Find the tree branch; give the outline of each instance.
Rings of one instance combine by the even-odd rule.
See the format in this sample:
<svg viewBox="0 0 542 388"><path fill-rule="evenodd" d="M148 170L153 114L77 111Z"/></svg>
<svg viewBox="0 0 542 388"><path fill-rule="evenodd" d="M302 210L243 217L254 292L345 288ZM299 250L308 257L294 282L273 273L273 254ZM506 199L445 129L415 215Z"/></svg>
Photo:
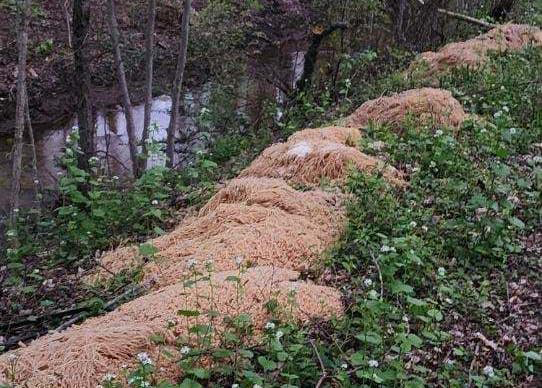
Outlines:
<svg viewBox="0 0 542 388"><path fill-rule="evenodd" d="M499 25L491 23L466 15L446 10L445 9L439 8L437 11L440 13L456 19L464 21L481 26L488 29L496 28Z"/></svg>

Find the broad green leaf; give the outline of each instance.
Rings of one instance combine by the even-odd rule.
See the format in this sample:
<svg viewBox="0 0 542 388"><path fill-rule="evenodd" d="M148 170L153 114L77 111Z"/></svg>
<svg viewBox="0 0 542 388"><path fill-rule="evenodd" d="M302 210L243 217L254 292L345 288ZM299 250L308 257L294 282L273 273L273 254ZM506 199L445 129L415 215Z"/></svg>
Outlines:
<svg viewBox="0 0 542 388"><path fill-rule="evenodd" d="M153 257L159 250L153 244L149 243L144 243L139 246L139 254L145 257Z"/></svg>
<svg viewBox="0 0 542 388"><path fill-rule="evenodd" d="M275 361L270 360L263 356L259 356L258 359L257 358L259 364L263 367L265 371L268 371L276 369L277 365Z"/></svg>
<svg viewBox="0 0 542 388"><path fill-rule="evenodd" d="M378 333L370 331L369 332L365 332L357 335L356 336L357 339L363 342L372 344L377 345L381 343L382 341L381 337Z"/></svg>

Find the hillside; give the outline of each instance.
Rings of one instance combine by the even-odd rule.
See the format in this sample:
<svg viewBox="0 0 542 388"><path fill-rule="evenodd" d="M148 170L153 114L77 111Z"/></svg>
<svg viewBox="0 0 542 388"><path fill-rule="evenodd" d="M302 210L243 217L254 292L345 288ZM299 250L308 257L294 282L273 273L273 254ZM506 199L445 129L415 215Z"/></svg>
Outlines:
<svg viewBox="0 0 542 388"><path fill-rule="evenodd" d="M327 126L298 130L284 141L271 145L223 187L196 213L183 219L172 231L138 245L129 245L100 255L96 269L84 279L90 284L110 281L131 272L143 294L111 312L38 339L0 356L0 378L8 384L36 387L145 386L167 387L232 386L260 387L323 386L537 386L542 383L541 253L542 249L542 31L534 26L506 24L465 42L452 43L435 52L422 54L408 66L376 83L383 96L369 100Z"/></svg>

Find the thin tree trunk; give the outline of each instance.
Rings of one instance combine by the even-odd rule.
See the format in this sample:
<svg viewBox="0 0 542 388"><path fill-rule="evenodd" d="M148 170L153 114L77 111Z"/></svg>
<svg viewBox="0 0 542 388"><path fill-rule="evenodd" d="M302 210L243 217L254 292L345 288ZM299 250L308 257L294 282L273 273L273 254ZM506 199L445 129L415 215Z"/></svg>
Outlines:
<svg viewBox="0 0 542 388"><path fill-rule="evenodd" d="M73 5L73 20L72 37L74 60L74 65L73 82L77 100L76 105L79 133L79 144L82 151L78 158L79 167L84 170L88 170L88 159L95 155L95 131L92 114L92 107L90 97L90 90L91 84L88 49L90 10L89 0L74 0Z"/></svg>
<svg viewBox="0 0 542 388"><path fill-rule="evenodd" d="M309 46L305 55L303 72L301 78L296 82L297 93L303 92L311 84L319 50L321 44L324 39L338 29L343 30L347 29L347 24L343 22L339 22L331 25L321 32L313 35Z"/></svg>
<svg viewBox="0 0 542 388"><path fill-rule="evenodd" d="M143 129L141 141L142 147L141 167L140 172L143 173L147 167L148 154L147 141L149 135L149 131L151 116L152 95L153 75L154 34L156 10L156 0L148 0L148 16L145 34L146 34L145 45L146 50L145 57L145 73L146 77L145 81L146 85L145 95L144 116Z"/></svg>
<svg viewBox="0 0 542 388"><path fill-rule="evenodd" d="M21 7L18 11L18 31L17 35L18 55L16 105L15 128L15 140L13 152L12 167L12 177L10 199L10 222L13 226L15 222L15 217L19 207L20 199L20 184L22 165L22 154L23 142L25 101L26 93L26 67L28 39L28 30L30 15L30 8L31 0L25 0L21 3Z"/></svg>
<svg viewBox="0 0 542 388"><path fill-rule="evenodd" d="M122 103L126 120L126 126L128 138L130 154L132 165L132 169L134 177L139 177L139 166L135 132L135 126L132 112L132 108L125 74L124 65L120 50L120 42L118 26L116 16L114 0L107 0L108 8L108 20L113 48L114 58L118 81L122 97Z"/></svg>
<svg viewBox="0 0 542 388"><path fill-rule="evenodd" d="M41 207L40 206L40 200L41 184L39 178L37 163L37 157L35 145L34 135L32 126L31 121L29 107L28 96L25 92L25 114L26 126L28 131L29 137L32 156L32 174L33 178L34 198L35 203L37 208Z"/></svg>
<svg viewBox="0 0 542 388"><path fill-rule="evenodd" d="M404 29L404 15L406 7L406 0L398 0L397 3L397 7L398 7L397 11L396 20L396 37L398 41L403 45L406 41Z"/></svg>
<svg viewBox="0 0 542 388"><path fill-rule="evenodd" d="M174 140L177 129L182 84L184 71L186 63L189 31L189 27L191 7L191 0L185 0L182 18L181 33L181 37L174 83L171 94L172 104L170 120L167 131L167 137L166 154L167 158L166 162L166 166L171 167L173 166L174 151Z"/></svg>
<svg viewBox="0 0 542 388"><path fill-rule="evenodd" d="M68 6L68 0L58 0L62 3L65 16L67 29L68 43L69 48L72 48L72 38L70 22Z"/></svg>

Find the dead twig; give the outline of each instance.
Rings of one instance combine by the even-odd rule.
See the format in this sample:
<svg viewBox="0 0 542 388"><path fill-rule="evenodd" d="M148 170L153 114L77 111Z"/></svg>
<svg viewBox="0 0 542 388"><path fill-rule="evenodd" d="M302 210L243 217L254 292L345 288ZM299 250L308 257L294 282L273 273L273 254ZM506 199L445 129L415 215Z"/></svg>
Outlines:
<svg viewBox="0 0 542 388"><path fill-rule="evenodd" d="M327 377L327 373L321 357L315 344L313 340L309 340L310 343L313 348L316 355L318 359L322 372L322 374L320 378L315 387L315 388L319 388L325 380Z"/></svg>
<svg viewBox="0 0 542 388"><path fill-rule="evenodd" d="M479 342L476 346L475 351L475 353L471 362L469 369L469 382L471 381L472 377L472 371L474 367L475 362L479 352Z"/></svg>

